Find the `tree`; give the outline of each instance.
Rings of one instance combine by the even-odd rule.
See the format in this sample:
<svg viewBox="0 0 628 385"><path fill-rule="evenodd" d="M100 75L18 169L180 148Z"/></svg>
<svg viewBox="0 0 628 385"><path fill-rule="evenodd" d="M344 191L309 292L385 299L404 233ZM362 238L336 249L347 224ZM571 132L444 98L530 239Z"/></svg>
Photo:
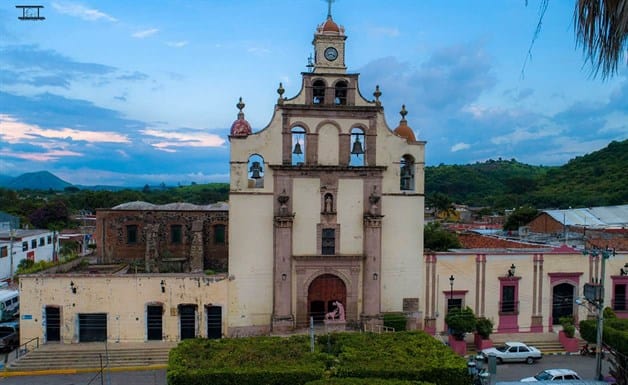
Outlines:
<svg viewBox="0 0 628 385"><path fill-rule="evenodd" d="M455 339L459 340L463 340L465 334L476 330L476 318L471 307L465 307L464 309L456 308L449 310L445 318L447 325Z"/></svg>
<svg viewBox="0 0 628 385"><path fill-rule="evenodd" d="M517 209L508 217L504 225L504 230L518 230L519 227L527 224L531 221L536 217L538 213L537 209L528 206L524 206Z"/></svg>
<svg viewBox="0 0 628 385"><path fill-rule="evenodd" d="M434 209L437 217L447 219L455 210L452 200L445 194L440 192L435 192L437 193L432 194L427 197L427 201L428 205Z"/></svg>
<svg viewBox="0 0 628 385"><path fill-rule="evenodd" d="M424 248L434 251L446 251L453 248L460 248L461 245L456 235L442 228L438 222L434 222L424 225Z"/></svg>
<svg viewBox="0 0 628 385"><path fill-rule="evenodd" d="M586 60L592 63L594 76L600 73L603 79L611 77L617 73L618 67L628 49L628 3L624 0L575 0L574 25L577 44L581 46ZM543 17L548 6L550 0L542 0L540 7L540 16L533 39L532 45L540 33Z"/></svg>
<svg viewBox="0 0 628 385"><path fill-rule="evenodd" d="M575 30L578 44L582 46L584 54L594 67L595 74L601 71L602 78L607 78L617 73L618 66L628 48L628 2L624 0L577 0L574 16Z"/></svg>
<svg viewBox="0 0 628 385"><path fill-rule="evenodd" d="M56 225L58 224L62 226L68 223L70 215L68 208L65 202L61 200L55 200L55 201L48 203L32 212L29 216L30 223L37 228L43 229L48 228L52 224Z"/></svg>

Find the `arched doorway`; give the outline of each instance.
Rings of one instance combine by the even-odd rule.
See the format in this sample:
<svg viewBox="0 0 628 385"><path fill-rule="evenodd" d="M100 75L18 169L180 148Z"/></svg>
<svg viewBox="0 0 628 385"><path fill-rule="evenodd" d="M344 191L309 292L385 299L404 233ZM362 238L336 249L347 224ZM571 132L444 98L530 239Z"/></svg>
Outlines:
<svg viewBox="0 0 628 385"><path fill-rule="evenodd" d="M560 324L560 318L562 317L574 315L574 292L575 286L569 283L562 283L553 287L552 294L552 324L555 325Z"/></svg>
<svg viewBox="0 0 628 385"><path fill-rule="evenodd" d="M346 301L347 293L345 284L338 276L331 274L323 274L312 281L308 290L308 318L313 317L315 322L323 322L326 313L332 311L335 307L333 304L334 301L339 301L346 307L347 303Z"/></svg>

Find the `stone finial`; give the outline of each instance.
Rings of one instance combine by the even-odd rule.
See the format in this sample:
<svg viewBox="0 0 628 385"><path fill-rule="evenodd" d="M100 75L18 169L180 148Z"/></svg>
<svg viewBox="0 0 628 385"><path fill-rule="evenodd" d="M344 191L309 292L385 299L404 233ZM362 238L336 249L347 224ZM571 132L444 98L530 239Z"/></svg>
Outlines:
<svg viewBox="0 0 628 385"><path fill-rule="evenodd" d="M245 103L243 103L242 97L239 97L239 101L236 105L237 108L239 109L238 118L242 118L244 117L243 108L245 107Z"/></svg>
<svg viewBox="0 0 628 385"><path fill-rule="evenodd" d="M279 93L278 103L281 104L283 103L283 95L285 91L285 90L283 87L281 82L279 83L279 87L277 90L278 95Z"/></svg>
<svg viewBox="0 0 628 385"><path fill-rule="evenodd" d="M400 113L401 117L402 115L402 120L400 121L404 122L406 121L405 117L408 113L408 112L405 107L405 104L403 104Z"/></svg>
<svg viewBox="0 0 628 385"><path fill-rule="evenodd" d="M375 97L375 102L377 105L381 105L379 98L382 94L380 90L379 85L376 85L376 88L373 94Z"/></svg>

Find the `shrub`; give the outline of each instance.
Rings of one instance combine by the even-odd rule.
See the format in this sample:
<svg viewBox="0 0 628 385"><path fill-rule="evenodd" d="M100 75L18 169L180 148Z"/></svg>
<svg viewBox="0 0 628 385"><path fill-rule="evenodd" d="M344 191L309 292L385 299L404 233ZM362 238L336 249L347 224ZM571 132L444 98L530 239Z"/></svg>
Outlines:
<svg viewBox="0 0 628 385"><path fill-rule="evenodd" d="M575 333L575 331L574 320L572 316L564 316L566 317L561 317L560 316L559 321L563 328L563 331L567 337L572 338L574 337Z"/></svg>
<svg viewBox="0 0 628 385"><path fill-rule="evenodd" d="M406 325L407 321L406 316L402 313L388 313L383 315L384 326L393 328L396 331L406 331Z"/></svg>
<svg viewBox="0 0 628 385"><path fill-rule="evenodd" d="M493 321L487 318L481 317L476 320L476 332L484 339L488 339L491 333L492 333L493 327L494 326Z"/></svg>
<svg viewBox="0 0 628 385"><path fill-rule="evenodd" d="M463 309L456 308L450 310L445 317L445 321L451 330L451 334L458 340L463 340L466 333L472 332L476 330L476 318L471 308L467 307Z"/></svg>

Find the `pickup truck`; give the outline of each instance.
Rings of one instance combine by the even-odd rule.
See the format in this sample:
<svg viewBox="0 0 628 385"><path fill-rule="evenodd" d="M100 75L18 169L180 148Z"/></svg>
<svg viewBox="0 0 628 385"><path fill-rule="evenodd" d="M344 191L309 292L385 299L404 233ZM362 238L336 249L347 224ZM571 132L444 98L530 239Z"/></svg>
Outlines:
<svg viewBox="0 0 628 385"><path fill-rule="evenodd" d="M19 345L19 322L6 322L4 323L0 323L0 351L8 351L12 350Z"/></svg>

